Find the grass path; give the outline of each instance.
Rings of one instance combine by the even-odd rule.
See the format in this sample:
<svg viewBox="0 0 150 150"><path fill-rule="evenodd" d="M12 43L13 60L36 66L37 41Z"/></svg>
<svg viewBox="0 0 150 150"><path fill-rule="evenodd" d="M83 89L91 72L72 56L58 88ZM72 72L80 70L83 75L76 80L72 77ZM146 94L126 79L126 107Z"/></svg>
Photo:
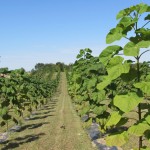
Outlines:
<svg viewBox="0 0 150 150"><path fill-rule="evenodd" d="M53 98L45 108L36 112L36 114L33 119L30 120L25 122L23 126L22 131L18 132L11 133L9 140L5 144L1 145L0 144L0 149L5 150L13 149L20 150L94 150L94 149L89 138L81 126L81 122L75 111L74 111L72 107L71 100L67 92L67 84L66 77L64 73L62 73L61 76L60 84L58 88L58 90Z"/></svg>

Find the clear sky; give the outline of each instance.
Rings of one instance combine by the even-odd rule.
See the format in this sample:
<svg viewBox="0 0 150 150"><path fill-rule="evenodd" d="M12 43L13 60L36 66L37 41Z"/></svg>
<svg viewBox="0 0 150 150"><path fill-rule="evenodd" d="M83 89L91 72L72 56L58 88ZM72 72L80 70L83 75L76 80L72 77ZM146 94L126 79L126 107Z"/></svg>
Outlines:
<svg viewBox="0 0 150 150"><path fill-rule="evenodd" d="M150 5L150 0L0 0L0 63L0 67L9 67L9 69L15 69L23 67L27 70L34 68L35 64L40 62L43 63L54 63L58 62L70 63L74 62L78 53L80 49L85 48L89 48L93 50L93 55L99 55L102 50L107 46L105 40L107 34L111 28L115 27L116 23L116 14L121 10L132 5L135 5L142 2Z"/></svg>

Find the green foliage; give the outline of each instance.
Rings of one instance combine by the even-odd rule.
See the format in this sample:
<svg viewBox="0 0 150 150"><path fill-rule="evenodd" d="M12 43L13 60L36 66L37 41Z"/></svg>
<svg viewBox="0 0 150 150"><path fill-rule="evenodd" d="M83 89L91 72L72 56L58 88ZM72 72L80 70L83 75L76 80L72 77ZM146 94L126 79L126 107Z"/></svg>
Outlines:
<svg viewBox="0 0 150 150"><path fill-rule="evenodd" d="M123 47L116 45L112 45L105 48L98 57L93 57L91 54L91 50L87 48L85 49L81 49L79 54L77 56L77 61L73 64L73 69L69 77L69 92L72 98L74 103L79 107L78 111L81 111L83 116L83 113L89 114L90 119L94 119L99 124L102 131L107 133L106 141L108 145L113 146L121 146L128 142L131 135L135 135L139 137L139 145L138 149L148 149L142 145L143 141L142 137L145 137L148 141L150 138L149 134L150 132L150 119L149 115L150 107L149 109L150 89L150 62L140 62L140 59L143 54L150 51L148 48L150 47L150 29L146 28L149 22L150 18L150 14L146 14L150 11L150 7L146 4L140 3L142 4L135 5L120 11L116 17L119 21L115 28L111 29L106 38L106 43L109 44L124 38L129 41ZM129 115L133 112L137 112L137 117L135 121L130 121L132 117ZM134 58L135 61L129 60L125 60L124 56L129 56ZM115 129L114 132L108 132L108 129ZM143 25L139 22L144 18L143 22L142 20ZM131 124L127 126L127 122L131 122ZM88 110L86 104L88 104ZM119 56L121 54L123 57Z"/></svg>
<svg viewBox="0 0 150 150"><path fill-rule="evenodd" d="M150 96L150 82L147 82L143 81L139 83L135 83L134 86L137 88L141 89L143 93L148 94L146 95Z"/></svg>
<svg viewBox="0 0 150 150"><path fill-rule="evenodd" d="M122 116L121 115L119 112L112 112L110 117L105 125L105 128L110 127L115 125L120 121Z"/></svg>
<svg viewBox="0 0 150 150"><path fill-rule="evenodd" d="M122 48L122 47L115 45L111 46L109 46L103 50L99 57L100 61L105 65L107 65L107 64L111 58L115 55L119 53L120 50L121 52Z"/></svg>
<svg viewBox="0 0 150 150"><path fill-rule="evenodd" d="M135 93L129 93L125 95L117 95L114 97L113 104L117 107L122 111L126 113L131 111L132 110L133 110L137 107L140 102L142 102L143 98L144 97L140 97Z"/></svg>
<svg viewBox="0 0 150 150"><path fill-rule="evenodd" d="M118 146L119 146L119 147L123 145L128 141L129 137L127 133L128 132L123 132L123 133L112 135L107 137L106 139L106 143L110 146L115 146L113 145Z"/></svg>
<svg viewBox="0 0 150 150"><path fill-rule="evenodd" d="M8 71L8 69L1 68L3 69L0 69L1 74L0 75L0 114L1 120L2 120L0 124L3 126L4 125L11 119L13 121L17 124L19 123L19 119L18 121L13 115L15 114L19 116L17 117L23 117L24 112L27 111L31 112L34 109L46 103L48 99L50 99L58 84L59 78L59 73L57 74L56 79L50 81L44 82L45 81L40 79L42 78L36 74L36 76L30 73L25 72L24 68Z"/></svg>
<svg viewBox="0 0 150 150"><path fill-rule="evenodd" d="M128 129L128 133L136 136L143 136L144 132L148 130L150 130L150 126L148 124L144 123L139 123L139 124L132 126Z"/></svg>

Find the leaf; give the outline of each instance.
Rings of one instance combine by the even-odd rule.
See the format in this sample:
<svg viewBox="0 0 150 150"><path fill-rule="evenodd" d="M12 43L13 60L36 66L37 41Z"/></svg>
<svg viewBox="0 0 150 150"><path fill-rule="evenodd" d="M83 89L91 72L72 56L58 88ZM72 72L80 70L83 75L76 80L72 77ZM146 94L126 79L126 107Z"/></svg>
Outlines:
<svg viewBox="0 0 150 150"><path fill-rule="evenodd" d="M149 95L150 95L150 82L147 82L143 81L139 83L135 83L134 86L137 88L141 89L142 91L143 92Z"/></svg>
<svg viewBox="0 0 150 150"><path fill-rule="evenodd" d="M128 16L124 17L120 20L119 24L123 24L124 27L128 27L130 25L134 23L131 17L126 17Z"/></svg>
<svg viewBox="0 0 150 150"><path fill-rule="evenodd" d="M145 81L148 81L149 83L150 79L150 73L148 76L147 74Z"/></svg>
<svg viewBox="0 0 150 150"><path fill-rule="evenodd" d="M107 34L106 39L106 43L109 44L115 41L120 40L123 36L123 35L122 33L123 29L119 27L118 27L111 29L109 33Z"/></svg>
<svg viewBox="0 0 150 150"><path fill-rule="evenodd" d="M2 116L6 114L7 114L8 110L8 108L6 107L2 107L4 108L1 108L0 112L0 116Z"/></svg>
<svg viewBox="0 0 150 150"><path fill-rule="evenodd" d="M111 83L111 80L109 78L105 78L103 81L98 84L97 83L97 88L98 90L102 90L106 87Z"/></svg>
<svg viewBox="0 0 150 150"><path fill-rule="evenodd" d="M140 50L138 46L132 42L128 42L124 47L124 55L129 56L138 56L139 54L139 50Z"/></svg>
<svg viewBox="0 0 150 150"><path fill-rule="evenodd" d="M118 113L120 112L112 112L110 117L107 122L105 126L105 128L108 127L110 127L117 124L120 120L122 116Z"/></svg>
<svg viewBox="0 0 150 150"><path fill-rule="evenodd" d="M120 75L124 73L128 73L130 69L130 64L129 63L125 63L123 64L119 64L113 67L107 69L108 73L108 78L111 80L113 80L119 77L120 77Z"/></svg>
<svg viewBox="0 0 150 150"><path fill-rule="evenodd" d="M130 134L137 136L142 136L143 135L145 131L150 129L150 126L148 124L144 123L140 123L137 125L131 126L128 130L127 132Z"/></svg>
<svg viewBox="0 0 150 150"><path fill-rule="evenodd" d="M106 105L102 105L104 106L97 106L93 109L93 113L97 114L95 115L100 115L105 111L106 111L107 108Z"/></svg>
<svg viewBox="0 0 150 150"><path fill-rule="evenodd" d="M114 56L112 59L111 58L107 67L108 68L110 68L119 64L123 64L122 63L124 59L123 57L119 56Z"/></svg>
<svg viewBox="0 0 150 150"><path fill-rule="evenodd" d="M80 114L81 116L89 112L90 108L89 106L85 106L80 112Z"/></svg>
<svg viewBox="0 0 150 150"><path fill-rule="evenodd" d="M93 78L89 80L87 86L88 91L89 90L94 87L95 87L97 80L96 78Z"/></svg>
<svg viewBox="0 0 150 150"><path fill-rule="evenodd" d="M148 130L144 132L144 135L146 139L150 142L150 130Z"/></svg>
<svg viewBox="0 0 150 150"><path fill-rule="evenodd" d="M78 58L76 59L82 58L82 57L85 53L83 49L81 49L79 53L76 58Z"/></svg>
<svg viewBox="0 0 150 150"><path fill-rule="evenodd" d="M112 45L114 46L109 46L104 49L101 53L99 57L101 63L102 62L105 66L111 58L112 57L117 54L120 53L118 52L122 50L122 47L121 47L117 45Z"/></svg>
<svg viewBox="0 0 150 150"><path fill-rule="evenodd" d="M139 33L139 34L143 40L149 41L150 39L150 29L146 28L141 28L139 29L138 29L134 32L138 33Z"/></svg>
<svg viewBox="0 0 150 150"><path fill-rule="evenodd" d="M88 48L85 48L84 50L89 53L92 53L92 50Z"/></svg>
<svg viewBox="0 0 150 150"><path fill-rule="evenodd" d="M120 10L116 17L117 20L125 16L126 14L125 10L121 10L121 12Z"/></svg>
<svg viewBox="0 0 150 150"><path fill-rule="evenodd" d="M139 14L141 14L147 11L148 7L148 5L146 4L141 3L140 5L139 3L140 9L139 10Z"/></svg>
<svg viewBox="0 0 150 150"><path fill-rule="evenodd" d="M149 115L148 116L147 115L145 119L149 125L150 123L150 115Z"/></svg>
<svg viewBox="0 0 150 150"><path fill-rule="evenodd" d="M131 67L128 73L124 74L121 75L121 80L122 78L123 82L131 82L131 81L136 79L137 77L137 70L135 68Z"/></svg>
<svg viewBox="0 0 150 150"><path fill-rule="evenodd" d="M126 131L120 134L113 135L106 137L106 142L108 146L119 146L119 147L123 145L127 142L129 137L128 136L127 132Z"/></svg>
<svg viewBox="0 0 150 150"><path fill-rule="evenodd" d="M135 93L128 93L128 95L116 95L113 101L114 105L120 109L121 111L125 112L129 112L137 107L139 103L144 99L140 97L137 97L139 96Z"/></svg>
<svg viewBox="0 0 150 150"><path fill-rule="evenodd" d="M150 41L141 41L135 45L139 48L146 48L150 47Z"/></svg>
<svg viewBox="0 0 150 150"><path fill-rule="evenodd" d="M150 14L149 14L143 19L146 20L150 20Z"/></svg>
<svg viewBox="0 0 150 150"><path fill-rule="evenodd" d="M105 99L106 98L105 91L106 90L101 90L97 92L93 92L91 98L92 99L97 103L99 103Z"/></svg>
<svg viewBox="0 0 150 150"><path fill-rule="evenodd" d="M150 7L149 5L146 12L150 12Z"/></svg>

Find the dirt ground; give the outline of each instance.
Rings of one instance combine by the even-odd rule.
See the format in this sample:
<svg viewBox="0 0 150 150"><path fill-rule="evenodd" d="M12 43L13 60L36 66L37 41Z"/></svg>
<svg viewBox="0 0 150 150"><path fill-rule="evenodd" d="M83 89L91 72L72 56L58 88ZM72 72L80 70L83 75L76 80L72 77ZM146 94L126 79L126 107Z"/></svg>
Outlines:
<svg viewBox="0 0 150 150"><path fill-rule="evenodd" d="M94 150L95 148L93 147L89 138L85 132L82 128L80 119L72 107L71 100L67 92L67 82L66 78L65 73L62 73L60 83L57 91L55 95L51 101L42 109L35 112L35 114L32 119L28 120L30 121L25 121L22 128L20 132L14 132L9 135L9 139L4 144L0 144L0 149L3 150L10 150L14 149L19 150Z"/></svg>

